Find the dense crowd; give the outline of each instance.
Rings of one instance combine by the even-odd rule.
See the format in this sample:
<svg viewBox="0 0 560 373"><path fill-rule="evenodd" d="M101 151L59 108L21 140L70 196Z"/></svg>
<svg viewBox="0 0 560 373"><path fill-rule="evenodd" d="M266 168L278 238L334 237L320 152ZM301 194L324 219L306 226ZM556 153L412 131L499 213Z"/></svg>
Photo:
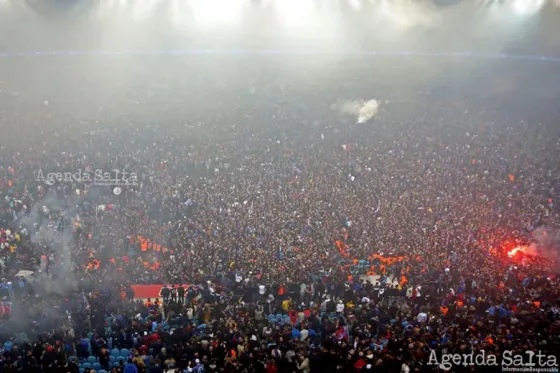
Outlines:
<svg viewBox="0 0 560 373"><path fill-rule="evenodd" d="M172 129L121 119L84 134L71 125L60 124L60 109L45 103L36 110L47 133L18 137L18 131L37 130L35 114L15 115L22 128L13 130L18 141L3 143L0 151L1 271L4 282L12 282L14 297L10 318L2 322L2 372L77 372L91 369L125 373L157 373L170 369L191 372L392 372L473 371L471 366L440 367L443 355L475 353L502 357L504 351L539 351L555 357L560 348L558 233L558 129L555 124L520 122L504 124L499 116L471 106L464 112L424 96L412 116L407 116L387 101L376 119L360 125L317 103L307 108L294 101L275 104L266 96L260 104L223 107ZM157 299L136 299L131 284L168 284ZM67 172L73 175L49 181L48 174ZM27 278L15 278L21 269L35 272ZM104 182L94 176L99 171L111 174ZM516 246L525 248L520 254L508 255ZM135 174L123 179L122 171Z"/></svg>

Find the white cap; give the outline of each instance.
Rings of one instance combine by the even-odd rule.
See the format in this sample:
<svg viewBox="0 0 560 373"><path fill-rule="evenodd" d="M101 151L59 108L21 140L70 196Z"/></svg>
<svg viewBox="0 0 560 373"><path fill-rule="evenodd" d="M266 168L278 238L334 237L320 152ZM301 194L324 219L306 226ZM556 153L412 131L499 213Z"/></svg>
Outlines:
<svg viewBox="0 0 560 373"><path fill-rule="evenodd" d="M199 364L200 362L199 358L198 360L197 358L195 361L196 364Z"/></svg>

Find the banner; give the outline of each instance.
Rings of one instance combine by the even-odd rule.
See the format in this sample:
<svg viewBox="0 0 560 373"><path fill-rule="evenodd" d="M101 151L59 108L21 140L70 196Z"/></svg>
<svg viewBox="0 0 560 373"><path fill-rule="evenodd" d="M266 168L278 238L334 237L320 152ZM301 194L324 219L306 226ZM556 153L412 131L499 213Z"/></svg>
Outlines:
<svg viewBox="0 0 560 373"><path fill-rule="evenodd" d="M161 291L165 285L161 284L145 285L147 284L140 284L136 285L131 285L131 287L134 292L134 299L145 299L149 298L153 299L158 298L162 299ZM183 285L186 291L191 285ZM172 286L178 288L180 286L177 284ZM166 285L169 287L172 285Z"/></svg>

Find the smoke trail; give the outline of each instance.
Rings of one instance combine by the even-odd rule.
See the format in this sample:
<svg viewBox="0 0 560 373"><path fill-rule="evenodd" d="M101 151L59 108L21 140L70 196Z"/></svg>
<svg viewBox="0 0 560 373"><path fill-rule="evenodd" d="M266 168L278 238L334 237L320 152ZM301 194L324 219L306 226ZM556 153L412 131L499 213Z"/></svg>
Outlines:
<svg viewBox="0 0 560 373"><path fill-rule="evenodd" d="M332 105L333 109L337 110L341 113L351 115L356 117L358 123L364 123L375 117L379 111L379 103L374 99L372 99L367 101L361 100L348 101Z"/></svg>

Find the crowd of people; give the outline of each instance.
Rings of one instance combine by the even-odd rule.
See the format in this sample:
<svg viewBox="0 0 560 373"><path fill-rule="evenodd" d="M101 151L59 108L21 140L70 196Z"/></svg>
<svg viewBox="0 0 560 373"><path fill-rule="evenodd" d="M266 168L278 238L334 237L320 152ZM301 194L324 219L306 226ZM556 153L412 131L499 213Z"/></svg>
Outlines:
<svg viewBox="0 0 560 373"><path fill-rule="evenodd" d="M387 101L372 121L357 124L318 101L304 106L297 100L272 103L271 93L263 94L262 101L221 107L183 122L157 125L127 118L127 113L88 132L67 122L63 109L46 101L26 114L3 108L3 120L21 123L0 147L1 275L14 288L11 316L2 320L2 372L74 372L90 370L125 373L196 372L457 372L493 370L487 366L441 365L447 354L496 355L501 365L504 351L539 351L555 357L560 348L560 317L558 264L559 221L557 208L560 146L556 123L504 122L498 113L488 113L477 107L461 108L424 96L412 115ZM133 284L166 284L157 298L138 299L133 290ZM76 113L81 121L96 120L101 114ZM24 278L15 276L23 270L35 272Z"/></svg>

